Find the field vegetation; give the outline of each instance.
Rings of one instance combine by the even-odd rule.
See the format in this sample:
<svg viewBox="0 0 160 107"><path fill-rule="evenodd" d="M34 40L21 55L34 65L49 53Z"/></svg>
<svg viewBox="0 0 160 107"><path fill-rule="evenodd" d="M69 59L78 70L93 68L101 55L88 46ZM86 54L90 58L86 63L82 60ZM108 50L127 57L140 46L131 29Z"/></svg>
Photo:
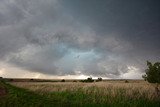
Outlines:
<svg viewBox="0 0 160 107"><path fill-rule="evenodd" d="M85 83L81 82L10 82L10 83L6 85L9 89L9 99L13 100L12 101L8 104L14 103L11 105L14 105L19 99L24 103L17 103L20 104L25 104L25 105L29 107L29 106L27 104L32 105L34 106L30 106L31 107L40 107L40 106L44 107L49 106L47 107L64 106L76 106L74 107L81 106L86 106L86 107L90 106L95 107L95 106L108 107L159 107L160 105L160 96L157 96L155 92L154 84L150 84L145 81L128 81L127 83L124 81L102 81L100 82ZM4 105L9 103L3 102L3 106Z"/></svg>

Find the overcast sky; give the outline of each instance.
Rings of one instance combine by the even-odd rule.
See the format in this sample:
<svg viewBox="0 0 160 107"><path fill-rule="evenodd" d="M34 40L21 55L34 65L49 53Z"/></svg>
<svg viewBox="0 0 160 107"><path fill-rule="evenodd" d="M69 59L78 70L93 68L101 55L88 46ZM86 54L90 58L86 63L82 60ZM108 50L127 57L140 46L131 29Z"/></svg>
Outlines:
<svg viewBox="0 0 160 107"><path fill-rule="evenodd" d="M29 78L85 78L89 76L95 77L114 78L123 78L140 79L146 68L146 61L148 60L153 62L160 61L160 0L0 0L0 76L6 77Z"/></svg>

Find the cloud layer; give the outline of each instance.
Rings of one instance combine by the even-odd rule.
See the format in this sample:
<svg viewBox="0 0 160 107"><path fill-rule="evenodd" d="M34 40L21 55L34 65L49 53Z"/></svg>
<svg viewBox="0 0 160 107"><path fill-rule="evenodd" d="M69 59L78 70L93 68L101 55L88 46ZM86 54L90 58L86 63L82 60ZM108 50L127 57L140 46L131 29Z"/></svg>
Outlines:
<svg viewBox="0 0 160 107"><path fill-rule="evenodd" d="M160 54L160 30L159 32L160 24L160 16L158 13L160 9L158 6L159 2L147 1L134 1L133 3L121 1L101 0L102 1L88 0L67 0L69 1L61 0L1 0L0 3L0 61L4 63L10 64L22 70L27 70L31 72L39 72L45 74L61 76L68 75L77 75L84 74L82 75L102 76L112 78L133 78L129 75L130 71L134 78L140 78L133 75L135 74L140 75L144 72L146 60L156 61L160 60L159 52Z"/></svg>

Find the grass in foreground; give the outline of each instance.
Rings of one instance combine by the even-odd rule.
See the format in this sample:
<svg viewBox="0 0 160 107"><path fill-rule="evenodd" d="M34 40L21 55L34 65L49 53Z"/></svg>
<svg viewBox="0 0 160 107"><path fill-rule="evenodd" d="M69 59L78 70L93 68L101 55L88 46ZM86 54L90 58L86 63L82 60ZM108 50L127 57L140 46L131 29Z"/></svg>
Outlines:
<svg viewBox="0 0 160 107"><path fill-rule="evenodd" d="M118 107L159 107L160 105L160 101L156 99L148 99L144 93L144 95L138 91L134 91L134 96L126 96L128 91L123 88L114 89L114 92L112 87L106 89L101 87L91 86L85 89L79 87L75 90L69 90L69 89L57 91L45 91L45 89L38 89L34 91L30 91L27 89L20 88L4 83L1 82L0 85L6 88L8 93L4 96L0 97L0 107L53 107L57 106L62 107L66 107L70 106L71 107L75 106L75 107L79 106L92 107ZM64 89L63 84L60 84Z"/></svg>
<svg viewBox="0 0 160 107"><path fill-rule="evenodd" d="M46 99L46 98L33 92L26 90L27 89L18 88L9 84L3 83L1 81L0 85L6 88L7 90L7 94L3 96L0 97L0 107L49 107L53 104L54 104L50 99Z"/></svg>

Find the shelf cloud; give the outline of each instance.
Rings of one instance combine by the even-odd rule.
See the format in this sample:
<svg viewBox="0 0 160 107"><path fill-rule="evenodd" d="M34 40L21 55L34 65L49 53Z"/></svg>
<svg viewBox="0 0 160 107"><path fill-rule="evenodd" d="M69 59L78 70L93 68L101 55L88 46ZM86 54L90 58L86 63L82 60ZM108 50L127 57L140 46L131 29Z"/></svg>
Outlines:
<svg viewBox="0 0 160 107"><path fill-rule="evenodd" d="M0 0L0 64L1 70L4 64L14 66L20 72L26 70L31 73L35 72L43 74L56 76L75 75L85 75L98 77L100 76L108 78L141 78L141 74L143 73L146 66L146 59L154 62L160 60L160 16L159 11L160 13L159 1L145 0L136 0L132 1L122 0L117 1L115 0L100 0L102 1L94 0ZM8 68L7 73L12 72L12 69Z"/></svg>

